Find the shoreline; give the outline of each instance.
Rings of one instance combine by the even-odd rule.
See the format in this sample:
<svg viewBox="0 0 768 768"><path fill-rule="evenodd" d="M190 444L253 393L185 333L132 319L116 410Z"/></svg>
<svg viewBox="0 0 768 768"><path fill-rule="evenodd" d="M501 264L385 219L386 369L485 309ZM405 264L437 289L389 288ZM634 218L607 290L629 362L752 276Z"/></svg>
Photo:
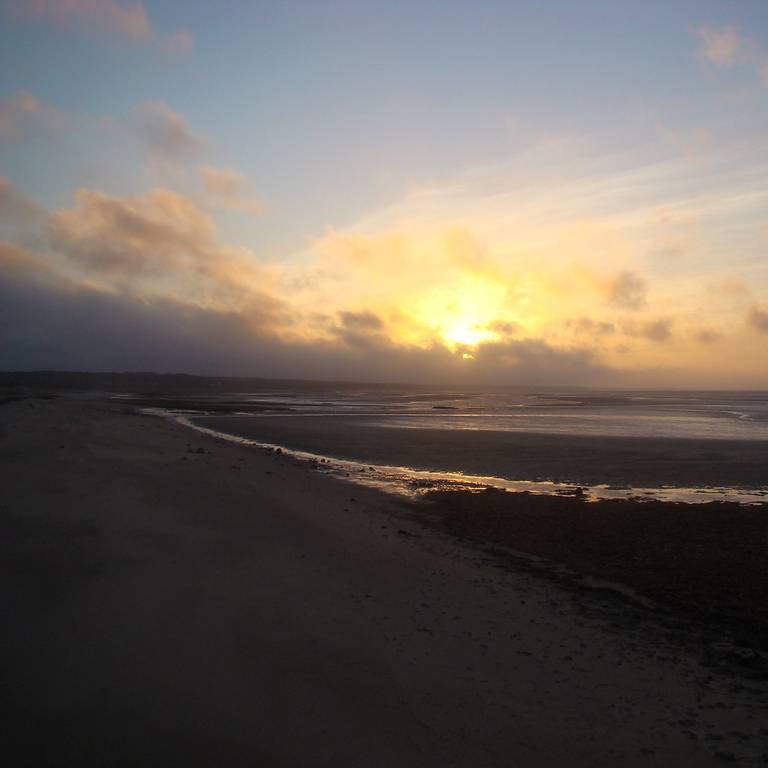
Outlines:
<svg viewBox="0 0 768 768"><path fill-rule="evenodd" d="M516 479L446 470L429 469L374 463L360 459L338 457L332 447L325 453L317 453L238 434L234 431L213 428L213 424L221 426L221 421L239 416L213 419L209 416L190 413L177 413L163 408L144 408L143 411L174 420L190 428L221 439L267 450L279 450L356 484L378 488L386 492L416 498L433 490L478 490L492 488L513 492L540 495L575 495L591 501L608 500L661 501L670 503L707 504L714 502L729 502L744 505L762 505L768 503L768 487L733 486L729 487L706 485L698 487L688 487L672 485L656 487L632 487L623 482L612 485L571 481ZM258 430L249 430L254 436ZM209 426L197 422L205 421Z"/></svg>
<svg viewBox="0 0 768 768"><path fill-rule="evenodd" d="M606 436L568 436L537 433L380 428L354 417L285 415L216 417L188 414L199 425L257 442L281 446L300 452L368 466L414 467L427 472L460 473L477 477L551 483L567 486L626 488L728 488L752 491L756 497L767 491L765 469L768 464L768 441L711 440L676 438L622 438Z"/></svg>
<svg viewBox="0 0 768 768"><path fill-rule="evenodd" d="M577 767L670 765L715 766L733 758L757 766L764 747L768 684L702 665L701 650L683 645L643 610L642 626L633 624L635 612L592 589L575 591L524 568L501 566L499 555L478 550L435 528L410 505L372 489L356 488L284 456L226 443L160 419L129 413L114 401L88 397L16 401L0 406L0 549L0 594L12 618L3 637L1 704L11 740L26 750L27 764L232 765L318 766L393 765L485 767L571 765Z"/></svg>

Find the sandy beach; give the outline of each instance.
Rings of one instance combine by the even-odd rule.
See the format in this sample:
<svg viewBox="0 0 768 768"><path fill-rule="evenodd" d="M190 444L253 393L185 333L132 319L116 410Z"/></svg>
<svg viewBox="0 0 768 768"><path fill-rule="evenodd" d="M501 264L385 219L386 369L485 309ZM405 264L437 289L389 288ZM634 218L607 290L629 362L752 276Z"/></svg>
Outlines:
<svg viewBox="0 0 768 768"><path fill-rule="evenodd" d="M681 617L677 623L634 601L549 576L478 544L477 531L450 530L450 525L420 518L417 509L372 489L358 488L279 455L230 444L96 396L18 399L0 406L0 504L3 631L1 643L3 724L18 765L141 766L196 765L321 766L671 766L762 765L768 757L768 681L748 667L711 662L713 658L740 659L728 636L700 635Z"/></svg>

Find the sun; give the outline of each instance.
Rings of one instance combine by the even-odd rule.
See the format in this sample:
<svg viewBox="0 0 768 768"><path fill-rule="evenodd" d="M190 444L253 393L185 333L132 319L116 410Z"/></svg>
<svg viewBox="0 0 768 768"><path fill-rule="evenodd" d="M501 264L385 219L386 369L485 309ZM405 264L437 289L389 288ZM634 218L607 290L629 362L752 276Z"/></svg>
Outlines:
<svg viewBox="0 0 768 768"><path fill-rule="evenodd" d="M458 321L455 325L445 328L441 331L442 338L448 346L454 349L459 346L474 347L485 341L491 340L497 337L497 334L484 327L480 323L469 320L463 319Z"/></svg>
<svg viewBox="0 0 768 768"><path fill-rule="evenodd" d="M412 314L421 326L428 329L429 340L440 342L453 352L471 350L483 343L500 339L500 334L494 328L500 321L509 320L506 286L498 282L471 276L467 276L451 285L432 289L421 294L414 303Z"/></svg>

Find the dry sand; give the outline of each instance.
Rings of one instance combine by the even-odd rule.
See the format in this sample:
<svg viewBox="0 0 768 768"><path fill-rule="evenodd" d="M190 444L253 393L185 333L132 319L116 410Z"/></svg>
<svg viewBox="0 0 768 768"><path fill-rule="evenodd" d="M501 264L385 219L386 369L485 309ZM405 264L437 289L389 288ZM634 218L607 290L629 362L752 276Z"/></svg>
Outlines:
<svg viewBox="0 0 768 768"><path fill-rule="evenodd" d="M94 398L15 401L0 406L0 502L2 590L2 690L4 739L20 750L14 765L142 766L223 765L278 766L662 766L758 765L768 750L768 685L701 666L699 655L661 625L626 620L628 609L588 592L573 591L524 569L503 568L497 559L416 522L411 511L375 491L354 487L275 455L217 441L160 419L136 415Z"/></svg>

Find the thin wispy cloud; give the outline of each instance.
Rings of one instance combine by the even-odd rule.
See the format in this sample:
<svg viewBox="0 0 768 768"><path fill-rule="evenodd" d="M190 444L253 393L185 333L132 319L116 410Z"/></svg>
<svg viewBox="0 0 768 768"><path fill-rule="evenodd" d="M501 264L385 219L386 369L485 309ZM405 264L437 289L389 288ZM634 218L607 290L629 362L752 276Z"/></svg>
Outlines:
<svg viewBox="0 0 768 768"><path fill-rule="evenodd" d="M721 334L709 328L702 328L694 331L693 338L699 343L709 345L714 343L721 339Z"/></svg>
<svg viewBox="0 0 768 768"><path fill-rule="evenodd" d="M12 16L31 22L47 23L80 30L85 29L95 33L105 34L132 44L153 44L170 54L189 52L193 45L193 39L190 31L182 29L167 33L159 32L152 23L143 3L128 2L122 3L115 0L23 0L14 6Z"/></svg>
<svg viewBox="0 0 768 768"><path fill-rule="evenodd" d="M41 113L43 108L40 100L28 92L20 91L11 98L0 101L0 140L14 140L20 138L29 125L31 119Z"/></svg>
<svg viewBox="0 0 768 768"><path fill-rule="evenodd" d="M642 277L631 271L625 269L606 283L606 299L609 304L622 309L636 310L642 308L646 303L647 283Z"/></svg>
<svg viewBox="0 0 768 768"><path fill-rule="evenodd" d="M732 26L722 27L701 27L698 31L701 44L700 52L707 61L719 67L732 67L736 65L744 65L753 69L765 88L768 88L768 52L753 39L743 34L736 28Z"/></svg>
<svg viewBox="0 0 768 768"><path fill-rule="evenodd" d="M45 213L43 209L25 195L7 178L0 176L0 226L8 224L15 224L21 226L28 226L36 224L41 216Z"/></svg>
<svg viewBox="0 0 768 768"><path fill-rule="evenodd" d="M205 148L205 141L193 132L186 118L171 108L167 103L160 101L152 101L144 104L139 108L140 128L141 136L145 146L147 165L153 171L162 172L179 163L196 159Z"/></svg>
<svg viewBox="0 0 768 768"><path fill-rule="evenodd" d="M673 321L669 318L658 318L647 321L641 324L625 328L626 335L644 338L654 342L664 342L669 341L672 337L672 329Z"/></svg>
<svg viewBox="0 0 768 768"><path fill-rule="evenodd" d="M701 52L706 59L719 66L730 66L743 59L749 46L747 40L743 38L738 30L733 27L728 26L719 28L703 27L697 30L701 41Z"/></svg>
<svg viewBox="0 0 768 768"><path fill-rule="evenodd" d="M210 202L215 206L242 211L257 215L263 213L263 203L256 197L250 184L244 175L232 169L209 166L202 166L199 170L205 193Z"/></svg>
<svg viewBox="0 0 768 768"><path fill-rule="evenodd" d="M756 306L750 308L747 317L748 324L754 329L763 333L768 333L768 310Z"/></svg>

